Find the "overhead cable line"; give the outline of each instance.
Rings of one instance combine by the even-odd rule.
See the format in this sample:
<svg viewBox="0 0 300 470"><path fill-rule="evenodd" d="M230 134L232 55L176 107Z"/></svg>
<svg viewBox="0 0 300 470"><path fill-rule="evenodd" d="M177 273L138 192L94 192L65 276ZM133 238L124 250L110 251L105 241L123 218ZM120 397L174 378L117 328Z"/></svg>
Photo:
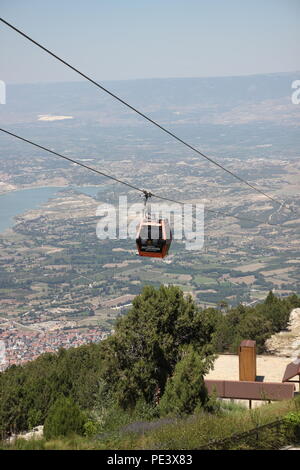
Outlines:
<svg viewBox="0 0 300 470"><path fill-rule="evenodd" d="M143 190L129 183L122 181L115 177L107 174L73 159L63 155L34 142L27 139L23 137L17 135L4 129L0 128L1 131L12 136L37 147L53 154L70 162L101 175L111 179L115 181L128 186L135 190L142 192L144 192Z"/></svg>
<svg viewBox="0 0 300 470"><path fill-rule="evenodd" d="M193 146L188 143L169 130L158 123L142 112L137 109L121 98L104 87L94 80L48 49L20 30L2 18L0 18L0 21L21 35L40 48L65 65L86 79L106 93L151 123L164 132L178 141L210 162L232 176L258 193L259 193L279 205L283 206L293 213L296 213L293 209L283 202L271 196L241 177L225 167L210 157L206 155Z"/></svg>
<svg viewBox="0 0 300 470"><path fill-rule="evenodd" d="M182 205L186 202L179 201L165 197L159 195L145 190L117 178L104 172L92 167L86 165L80 162L69 157L63 155L50 149L25 138L18 135L2 128L0 128L0 132L1 131L20 140L30 144L36 147L55 155L56 156L100 175L131 188L142 193L148 197L153 197L170 202L173 202ZM232 217L240 220L254 222L260 224L265 224L273 226L280 226L283 224L273 224L266 221L251 219L244 217L238 216L225 212L217 210L209 209L205 208L206 211L213 213L220 214L224 216Z"/></svg>

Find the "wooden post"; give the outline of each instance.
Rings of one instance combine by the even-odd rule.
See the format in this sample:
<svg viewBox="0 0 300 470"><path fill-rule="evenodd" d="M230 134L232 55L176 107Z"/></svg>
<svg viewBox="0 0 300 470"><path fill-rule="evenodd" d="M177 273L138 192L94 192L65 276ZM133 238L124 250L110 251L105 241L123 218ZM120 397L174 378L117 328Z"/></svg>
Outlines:
<svg viewBox="0 0 300 470"><path fill-rule="evenodd" d="M245 340L241 342L239 349L239 381L256 381L256 342L251 340Z"/></svg>

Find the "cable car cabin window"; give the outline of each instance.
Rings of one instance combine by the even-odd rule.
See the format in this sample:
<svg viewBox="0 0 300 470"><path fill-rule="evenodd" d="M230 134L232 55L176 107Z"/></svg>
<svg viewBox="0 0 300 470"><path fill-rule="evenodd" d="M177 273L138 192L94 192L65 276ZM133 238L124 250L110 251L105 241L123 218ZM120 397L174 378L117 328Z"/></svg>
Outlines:
<svg viewBox="0 0 300 470"><path fill-rule="evenodd" d="M160 258L164 258L168 253L171 244L172 236L168 221L165 219L152 222L146 220L142 221L137 234L136 241L139 256L144 256Z"/></svg>
<svg viewBox="0 0 300 470"><path fill-rule="evenodd" d="M162 230L162 226L143 225L140 232L140 243L141 251L150 252L161 252L165 241L162 237L163 237Z"/></svg>
<svg viewBox="0 0 300 470"><path fill-rule="evenodd" d="M162 239L162 226L143 225L143 226L140 233L140 238L145 240L148 239L157 240Z"/></svg>

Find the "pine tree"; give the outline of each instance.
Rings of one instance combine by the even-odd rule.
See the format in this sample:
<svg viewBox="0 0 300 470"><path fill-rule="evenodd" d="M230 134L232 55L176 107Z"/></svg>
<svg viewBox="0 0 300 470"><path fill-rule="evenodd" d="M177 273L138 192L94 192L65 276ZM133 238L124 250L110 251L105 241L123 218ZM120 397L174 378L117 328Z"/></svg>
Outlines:
<svg viewBox="0 0 300 470"><path fill-rule="evenodd" d="M204 359L193 347L189 346L183 353L183 357L176 365L173 376L169 378L162 398L159 405L160 410L162 415L174 414L179 415L190 414L194 412L196 408L198 409L204 406L208 401L208 395L204 380L204 376L209 370L212 364L210 359Z"/></svg>

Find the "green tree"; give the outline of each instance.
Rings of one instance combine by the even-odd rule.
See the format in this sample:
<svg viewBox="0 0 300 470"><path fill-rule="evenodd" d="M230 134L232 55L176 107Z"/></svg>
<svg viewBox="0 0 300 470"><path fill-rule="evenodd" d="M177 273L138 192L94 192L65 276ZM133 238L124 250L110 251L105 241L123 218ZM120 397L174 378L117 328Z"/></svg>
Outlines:
<svg viewBox="0 0 300 470"><path fill-rule="evenodd" d="M272 291L269 291L268 295L265 300L264 303L266 305L272 305L277 303L279 299L276 297Z"/></svg>
<svg viewBox="0 0 300 470"><path fill-rule="evenodd" d="M101 380L101 364L99 356L100 344L92 344L66 350L61 349L58 353L47 353L21 366L12 366L0 374L0 431L6 434L10 432L20 432L44 423L50 407L62 395L69 396L83 409L91 409L98 397Z"/></svg>
<svg viewBox="0 0 300 470"><path fill-rule="evenodd" d="M216 325L216 330L214 334L214 342L216 349L216 351L221 352L225 350L232 350L235 346L236 341L237 329L246 314L246 309L243 305L239 305L236 307L231 309L224 315L220 315L218 321Z"/></svg>
<svg viewBox="0 0 300 470"><path fill-rule="evenodd" d="M65 397L59 397L50 409L44 424L44 435L46 439L49 439L69 435L74 433L76 434L83 435L85 431L85 424L87 420L84 414L72 399Z"/></svg>
<svg viewBox="0 0 300 470"><path fill-rule="evenodd" d="M256 348L259 353L264 352L264 346L266 339L271 336L272 326L271 322L264 317L264 316L253 311L245 315L236 329L236 335L231 347L232 352L237 353L241 341L246 339L255 340L256 342Z"/></svg>
<svg viewBox="0 0 300 470"><path fill-rule="evenodd" d="M285 299L287 300L282 300L274 295L271 290L268 295L263 304L257 306L257 311L262 314L271 322L272 326L272 333L281 331L287 327L289 320L291 309L291 302L290 298Z"/></svg>
<svg viewBox="0 0 300 470"><path fill-rule="evenodd" d="M203 312L196 305L191 297L184 297L182 290L174 286L162 286L157 289L153 287L145 287L140 295L134 299L133 306L126 317L119 320L116 326L115 334L102 343L101 353L104 370L103 377L115 394L119 404L124 408L133 407L139 398L144 398L147 403L153 402L157 389L163 393L168 376L172 375L176 364L179 359L182 346L192 344L205 357L213 354L212 337L216 326L217 314L214 310Z"/></svg>
<svg viewBox="0 0 300 470"><path fill-rule="evenodd" d="M198 409L204 406L208 401L208 395L204 380L204 376L209 370L212 364L212 358L203 358L191 345L184 351L182 359L176 365L173 376L168 379L164 393L159 405L160 410L162 415L174 414L179 415L190 414L194 412L196 408Z"/></svg>

